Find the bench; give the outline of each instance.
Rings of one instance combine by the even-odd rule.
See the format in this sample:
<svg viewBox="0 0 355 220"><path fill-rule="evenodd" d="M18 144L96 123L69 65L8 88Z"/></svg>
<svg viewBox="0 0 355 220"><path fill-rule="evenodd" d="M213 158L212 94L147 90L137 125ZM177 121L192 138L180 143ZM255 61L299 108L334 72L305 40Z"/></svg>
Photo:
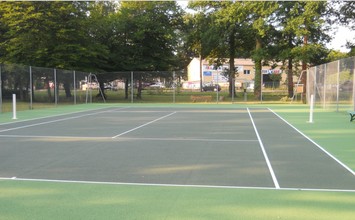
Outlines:
<svg viewBox="0 0 355 220"><path fill-rule="evenodd" d="M190 97L192 102L202 101L207 102L211 102L212 100L212 96L192 96Z"/></svg>
<svg viewBox="0 0 355 220"><path fill-rule="evenodd" d="M348 111L348 112L350 115L350 121L351 123L354 119L355 121L355 111Z"/></svg>

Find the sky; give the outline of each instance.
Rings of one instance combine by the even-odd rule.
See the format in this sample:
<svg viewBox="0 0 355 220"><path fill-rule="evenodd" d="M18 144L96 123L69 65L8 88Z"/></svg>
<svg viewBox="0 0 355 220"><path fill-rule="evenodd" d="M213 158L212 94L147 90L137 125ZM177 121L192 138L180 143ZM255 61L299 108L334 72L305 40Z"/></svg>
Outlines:
<svg viewBox="0 0 355 220"><path fill-rule="evenodd" d="M349 52L350 50L345 47L345 46L348 40L349 41L355 43L355 31L348 28L349 27L344 26L340 26L338 27L334 27L338 29L337 30L332 37L333 39L330 43L326 44L327 48L337 50L343 52ZM186 9L188 1L181 0L177 0L178 4L184 9Z"/></svg>
<svg viewBox="0 0 355 220"><path fill-rule="evenodd" d="M330 49L338 50L342 52L349 52L349 49L346 49L345 45L347 41L347 40L351 42L355 43L355 32L354 30L350 30L349 28L344 26L340 26L338 30L335 34L334 37L334 39L326 46Z"/></svg>

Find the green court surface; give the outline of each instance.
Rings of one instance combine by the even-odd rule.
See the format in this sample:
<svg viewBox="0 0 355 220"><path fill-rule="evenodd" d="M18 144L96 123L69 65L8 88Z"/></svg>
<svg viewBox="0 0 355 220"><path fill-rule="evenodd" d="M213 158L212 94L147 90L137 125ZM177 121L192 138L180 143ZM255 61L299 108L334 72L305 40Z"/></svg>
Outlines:
<svg viewBox="0 0 355 220"><path fill-rule="evenodd" d="M152 105L136 104L112 105L83 105L19 112L16 120L11 119L10 114L0 114L0 219L211 219L335 219L349 219L354 216L355 194L354 123L350 123L347 113L328 112L316 109L313 123L308 122L308 106L300 105L196 105Z"/></svg>

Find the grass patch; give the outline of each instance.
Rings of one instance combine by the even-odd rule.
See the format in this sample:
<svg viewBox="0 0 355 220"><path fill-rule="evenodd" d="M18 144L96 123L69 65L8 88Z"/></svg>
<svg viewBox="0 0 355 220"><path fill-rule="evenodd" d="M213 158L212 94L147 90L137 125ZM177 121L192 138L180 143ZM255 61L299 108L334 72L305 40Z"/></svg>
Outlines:
<svg viewBox="0 0 355 220"><path fill-rule="evenodd" d="M0 205L1 219L13 220L18 219L141 219L166 219L289 219L322 219L326 220L341 219L353 219L355 202L353 193L337 192L323 192L268 190L199 188L189 187L137 186L88 184L28 182L6 180L8 181L0 181Z"/></svg>

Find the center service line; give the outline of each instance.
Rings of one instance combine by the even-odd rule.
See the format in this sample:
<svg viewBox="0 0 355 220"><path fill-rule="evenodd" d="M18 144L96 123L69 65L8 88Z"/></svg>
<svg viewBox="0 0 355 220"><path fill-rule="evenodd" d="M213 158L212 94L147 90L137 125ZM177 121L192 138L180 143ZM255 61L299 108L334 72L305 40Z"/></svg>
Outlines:
<svg viewBox="0 0 355 220"><path fill-rule="evenodd" d="M264 146L262 142L259 134L256 127L253 119L250 112L249 108L247 108L248 113L254 129L261 148L265 159L271 175L276 189L280 189L280 187L277 179L271 164L267 154Z"/></svg>
<svg viewBox="0 0 355 220"><path fill-rule="evenodd" d="M151 121L139 126L124 132L112 137L112 139L114 139L128 133L143 127L150 124L165 118L170 116L178 112L173 112L169 114L161 117L152 121Z"/></svg>

